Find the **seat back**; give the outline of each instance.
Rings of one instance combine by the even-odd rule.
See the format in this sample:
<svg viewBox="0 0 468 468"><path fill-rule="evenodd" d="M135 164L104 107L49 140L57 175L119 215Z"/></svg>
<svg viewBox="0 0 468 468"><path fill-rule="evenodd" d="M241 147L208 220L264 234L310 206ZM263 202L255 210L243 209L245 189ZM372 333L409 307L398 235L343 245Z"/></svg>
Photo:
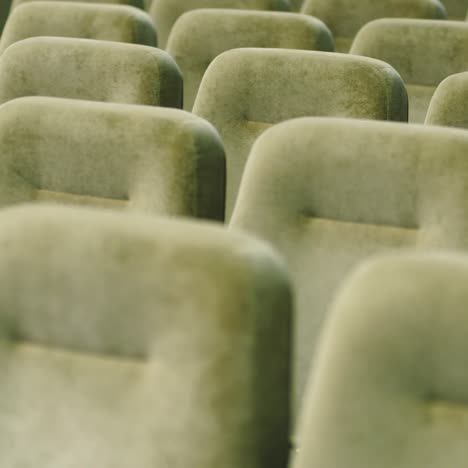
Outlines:
<svg viewBox="0 0 468 468"><path fill-rule="evenodd" d="M468 72L452 75L447 78L438 86L430 103L425 122L426 124L458 127L468 129L468 109L467 105L468 99Z"/></svg>
<svg viewBox="0 0 468 468"><path fill-rule="evenodd" d="M157 47L157 38L154 26L146 13L134 7L119 5L93 4L87 3L71 3L50 1L25 3L12 11L0 40L0 53L13 43L26 38L38 36L53 36L103 40L133 43Z"/></svg>
<svg viewBox="0 0 468 468"><path fill-rule="evenodd" d="M50 37L37 37L16 42L6 49L0 57L0 103L19 97L36 95L133 104L173 107L182 107L182 80L180 71L171 57L163 51L148 46L93 40Z"/></svg>
<svg viewBox="0 0 468 468"><path fill-rule="evenodd" d="M446 13L445 8L439 0L387 0L383 1L369 0L305 0L301 12L309 15L316 16L326 23L335 37L336 49L340 52L348 52L354 38L360 29L367 23L375 19L393 17L406 18L446 19Z"/></svg>
<svg viewBox="0 0 468 468"><path fill-rule="evenodd" d="M253 147L230 224L231 228L240 228L272 243L287 259L295 287L296 317L294 331L294 410L298 411L307 377L314 359L316 344L332 299L343 279L355 265L370 256L383 251L410 247L424 249L435 247L468 249L468 132L456 129L348 119L327 119L305 118L279 124L263 134Z"/></svg>
<svg viewBox="0 0 468 468"><path fill-rule="evenodd" d="M372 22L363 27L357 36L351 49L352 54L363 55L383 60L391 65L399 72L406 84L409 96L409 118L411 122L423 123L425 118L430 101L437 87L443 79L450 75L468 70L468 23L455 21L442 21L395 19L380 19Z"/></svg>
<svg viewBox="0 0 468 468"><path fill-rule="evenodd" d="M18 99L0 106L0 206L32 200L101 206L113 208L143 211L156 214L190 216L223 220L225 183L225 162L222 144L215 130L202 119L180 110L150 107L99 103L64 99L34 97Z"/></svg>
<svg viewBox="0 0 468 468"><path fill-rule="evenodd" d="M235 202L244 167L252 144L261 133L272 125L295 117L310 116L330 116L398 120L406 120L407 104L404 86L398 74L389 66L379 61L333 53L271 49L239 49L223 53L214 60L206 72L196 99L193 111L209 121L218 129L226 147L227 167L227 181L226 216L228 220Z"/></svg>
<svg viewBox="0 0 468 468"><path fill-rule="evenodd" d="M171 32L167 46L167 51L175 60L179 66L184 77L184 109L191 110L203 76L207 68L216 56L227 50L244 47L260 47L333 51L334 47L332 35L324 24L315 18L293 13L253 11L248 10L200 9L190 11L182 15L176 22Z"/></svg>
<svg viewBox="0 0 468 468"><path fill-rule="evenodd" d="M191 10L207 8L238 9L245 10L286 11L290 11L290 7L289 0L153 0L150 8L149 13L157 28L160 47L165 48L172 28L177 19L184 13Z"/></svg>
<svg viewBox="0 0 468 468"><path fill-rule="evenodd" d="M286 462L288 414L288 361L290 306L289 282L283 266L268 246L244 236L237 236L217 226L81 208L35 206L2 210L0 215L1 279L3 286L0 296L0 368L2 383L0 390L0 447L4 466L34 467L39 463L50 468L155 467L193 468L284 467Z"/></svg>
<svg viewBox="0 0 468 468"><path fill-rule="evenodd" d="M468 377L466 371L466 361L468 337L467 303L468 261L466 257L450 254L392 256L370 262L360 268L347 282L334 304L321 343L314 383L309 389L301 443L293 468L315 467L332 468L345 466L351 468L372 467L430 468L463 467L468 456L468 414L466 403L468 396Z"/></svg>

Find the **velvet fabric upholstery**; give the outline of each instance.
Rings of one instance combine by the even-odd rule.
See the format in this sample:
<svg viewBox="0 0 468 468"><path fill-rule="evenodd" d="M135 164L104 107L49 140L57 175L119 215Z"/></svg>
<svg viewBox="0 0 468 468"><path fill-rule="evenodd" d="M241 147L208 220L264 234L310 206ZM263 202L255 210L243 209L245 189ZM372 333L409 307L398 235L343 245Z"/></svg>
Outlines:
<svg viewBox="0 0 468 468"><path fill-rule="evenodd" d="M284 468L287 454L290 287L284 266L271 249L260 242L207 223L184 222L133 214L127 216L103 210L35 205L0 211L1 282L0 307L1 326L0 367L0 448L4 467L93 468L165 468Z"/></svg>
<svg viewBox="0 0 468 468"><path fill-rule="evenodd" d="M468 72L448 76L438 87L430 103L425 122L426 124L437 125L450 126L468 129Z"/></svg>
<svg viewBox="0 0 468 468"><path fill-rule="evenodd" d="M227 171L226 219L229 219L237 194L245 163L252 145L258 136L273 124L296 117L309 116L330 116L398 120L407 120L407 97L402 80L392 67L382 62L359 57L324 52L265 49L239 49L223 53L212 62L203 78L193 111L214 124L220 133L226 147Z"/></svg>
<svg viewBox="0 0 468 468"><path fill-rule="evenodd" d="M156 26L160 47L165 49L169 35L174 24L179 17L184 13L191 10L206 8L238 9L247 10L257 10L290 11L289 0L153 0L149 12Z"/></svg>
<svg viewBox="0 0 468 468"><path fill-rule="evenodd" d="M92 205L142 211L158 214L201 217L223 220L225 183L225 162L222 144L217 133L210 124L195 116L181 110L144 106L135 106L53 98L31 97L11 101L0 107L0 206L33 200Z"/></svg>
<svg viewBox="0 0 468 468"><path fill-rule="evenodd" d="M165 52L159 49L147 46L95 40L48 37L38 37L23 40L10 45L0 57L0 103L19 97L37 95L133 104L154 105L169 107L182 107L182 79L180 71L172 58Z"/></svg>
<svg viewBox="0 0 468 468"><path fill-rule="evenodd" d="M26 3L15 9L9 18L0 41L0 53L13 43L22 39L38 36L55 36L105 40L140 44L156 47L157 43L157 35L151 20L147 14L137 8L123 5L113 5L82 3L47 2Z"/></svg>
<svg viewBox="0 0 468 468"><path fill-rule="evenodd" d="M399 72L406 84L409 97L409 121L419 123L424 122L429 104L437 86L447 76L468 70L468 23L455 21L410 20L406 19L382 19L368 23L357 35L351 50L352 54L364 55L382 60L392 65Z"/></svg>
<svg viewBox="0 0 468 468"><path fill-rule="evenodd" d="M468 0L443 0L443 3L446 8L448 15L449 19L460 20L464 20L468 12Z"/></svg>
<svg viewBox="0 0 468 468"><path fill-rule="evenodd" d="M191 111L202 78L208 66L216 56L227 50L244 47L259 47L334 51L333 37L327 27L320 21L314 18L299 14L279 12L264 12L248 10L198 9L183 14L176 22L170 35L166 50L175 60L181 69L184 79L184 108Z"/></svg>
<svg viewBox="0 0 468 468"><path fill-rule="evenodd" d="M438 247L468 249L468 132L457 129L351 119L321 118L304 118L282 123L266 131L254 145L247 165L230 227L243 229L272 243L287 259L295 287L296 314L294 332L294 409L298 410L320 332L331 301L342 280L355 265L372 254L387 250L408 247L423 248Z"/></svg>
<svg viewBox="0 0 468 468"><path fill-rule="evenodd" d="M104 3L109 4L115 4L128 5L136 7L144 10L144 0L79 0L80 2L100 4ZM11 5L11 10L22 4L27 3L38 1L44 1L42 0L12 0ZM47 0L49 1L53 1L71 3L75 2L77 0Z"/></svg>
<svg viewBox="0 0 468 468"><path fill-rule="evenodd" d="M362 26L370 21L378 18L391 17L402 17L436 19L446 19L446 13L445 8L439 0L305 0L302 9L302 13L318 17L330 28L335 38L337 52L349 52L353 39Z"/></svg>
<svg viewBox="0 0 468 468"><path fill-rule="evenodd" d="M468 393L468 376L466 369L468 322L466 311L468 300L468 260L466 256L446 253L395 256L374 259L361 267L346 283L333 306L321 342L313 384L309 390L300 450L292 468L361 468L365 467L384 468L464 468L468 457L468 422L466 404Z"/></svg>

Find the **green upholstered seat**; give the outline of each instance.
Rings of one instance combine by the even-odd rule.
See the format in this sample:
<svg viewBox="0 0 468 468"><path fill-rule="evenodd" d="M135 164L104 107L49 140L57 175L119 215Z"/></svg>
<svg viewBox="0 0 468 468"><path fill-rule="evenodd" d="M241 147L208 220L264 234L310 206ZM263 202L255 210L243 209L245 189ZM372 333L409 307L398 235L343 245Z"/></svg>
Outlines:
<svg viewBox="0 0 468 468"><path fill-rule="evenodd" d="M176 22L170 35L166 50L175 59L181 70L184 78L184 108L191 111L203 75L209 65L215 57L227 50L243 47L260 47L333 51L334 45L331 33L323 23L315 18L300 14L279 12L265 12L248 10L196 9L183 14Z"/></svg>
<svg viewBox="0 0 468 468"><path fill-rule="evenodd" d="M410 20L407 19L382 19L371 22L361 29L352 46L351 53L377 58L390 64L400 73L407 87L409 98L409 121L419 123L424 122L428 106L437 86L447 76L468 70L468 23L455 21Z"/></svg>
<svg viewBox="0 0 468 468"><path fill-rule="evenodd" d="M215 125L224 141L227 161L227 175L226 216L228 220L235 201L244 166L253 143L262 132L272 125L291 118L306 116L333 116L376 119L407 120L407 97L402 80L392 67L379 61L346 55L322 52L272 49L239 49L223 53L212 62L203 78L193 111Z"/></svg>
<svg viewBox="0 0 468 468"><path fill-rule="evenodd" d="M290 10L289 0L153 0L149 12L157 28L160 47L165 48L171 29L178 18L187 11L204 8L217 8L228 9L288 11Z"/></svg>
<svg viewBox="0 0 468 468"><path fill-rule="evenodd" d="M464 20L468 11L468 0L442 0L442 4L443 3L447 11L448 17L455 20Z"/></svg>
<svg viewBox="0 0 468 468"><path fill-rule="evenodd" d="M463 255L435 253L424 255L387 256L366 263L349 279L335 301L321 341L313 383L309 389L300 448L292 468L361 468L365 467L384 468L464 468L468 457L468 413L467 409L468 379L466 368L468 337L467 305L468 301L468 258Z"/></svg>
<svg viewBox="0 0 468 468"><path fill-rule="evenodd" d="M457 129L351 119L319 118L304 118L282 123L270 129L259 138L251 152L230 224L232 228L240 228L272 243L287 259L295 287L296 320L294 334L294 409L299 408L317 341L332 298L343 279L356 264L371 255L385 250L412 247L424 249L435 247L468 249L468 132Z"/></svg>
<svg viewBox="0 0 468 468"><path fill-rule="evenodd" d="M341 52L348 52L354 37L361 28L370 21L378 18L393 17L399 17L437 19L446 19L446 12L440 0L304 0L301 13L315 16L325 22L335 36L336 49Z"/></svg>
<svg viewBox="0 0 468 468"><path fill-rule="evenodd" d="M10 45L0 57L0 103L17 97L37 95L133 104L154 105L169 107L182 107L182 80L180 71L172 58L165 52L159 49L147 46L95 40L48 37L38 37L23 40Z"/></svg>
<svg viewBox="0 0 468 468"><path fill-rule="evenodd" d="M207 223L184 222L133 214L125 215L104 210L36 205L0 211L0 243L1 261L0 328L0 448L4 467L93 468L166 468L282 468L286 465L288 413L288 359L290 308L290 286L282 263L269 247L260 242Z"/></svg>
<svg viewBox="0 0 468 468"><path fill-rule="evenodd" d="M458 127L468 129L468 72L448 76L438 87L430 103L425 122L427 124L449 126Z"/></svg>
<svg viewBox="0 0 468 468"><path fill-rule="evenodd" d="M142 9L144 8L144 0L79 0L80 2L100 4L104 3L109 4L115 4L128 5L136 7ZM17 7L22 4L27 3L38 1L44 1L42 0L11 0L11 11ZM58 1L68 3L73 3L77 0L46 0L49 1Z"/></svg>
<svg viewBox="0 0 468 468"><path fill-rule="evenodd" d="M149 212L157 214L202 217L223 220L225 177L225 163L222 143L212 126L198 117L180 110L145 106L137 106L52 98L31 97L14 100L0 106L0 206L33 200L92 205Z"/></svg>
<svg viewBox="0 0 468 468"><path fill-rule="evenodd" d="M56 36L89 39L96 39L139 44L153 46L157 46L157 35L151 20L148 15L139 9L130 6L82 3L73 3L44 1L26 3L12 11L0 40L0 53L14 42L31 37L40 36Z"/></svg>

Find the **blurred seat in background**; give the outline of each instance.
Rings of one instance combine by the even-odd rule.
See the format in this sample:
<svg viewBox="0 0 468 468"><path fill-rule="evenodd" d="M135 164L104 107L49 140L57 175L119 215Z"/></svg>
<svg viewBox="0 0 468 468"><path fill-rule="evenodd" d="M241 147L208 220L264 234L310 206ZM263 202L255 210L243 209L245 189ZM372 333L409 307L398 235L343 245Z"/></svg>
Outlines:
<svg viewBox="0 0 468 468"><path fill-rule="evenodd" d="M446 19L446 13L445 8L439 0L305 0L301 12L310 15L315 16L325 22L332 32L335 38L337 52L348 52L355 36L360 29L367 23L378 18L393 17L425 18L430 19Z"/></svg>
<svg viewBox="0 0 468 468"><path fill-rule="evenodd" d="M170 107L181 107L183 87L181 73L173 59L165 52L154 47L105 41L49 37L37 37L16 42L6 49L0 57L0 103L19 97L36 95L112 102Z"/></svg>
<svg viewBox="0 0 468 468"><path fill-rule="evenodd" d="M440 82L448 76L454 74L468 70L468 23L451 21L411 20L405 19L382 19L368 23L357 35L351 50L352 54L368 56L385 61L394 67L401 75L406 85L409 96L409 122L423 123L431 98Z"/></svg>
<svg viewBox="0 0 468 468"><path fill-rule="evenodd" d="M114 41L133 43L157 47L157 35L151 20L147 14L137 8L121 5L57 2L46 1L26 3L15 9L9 17L0 41L0 53L13 43L26 38L38 36L53 36Z"/></svg>
<svg viewBox="0 0 468 468"><path fill-rule="evenodd" d="M183 14L176 22L171 32L167 46L167 52L175 59L181 70L184 78L184 108L188 110L192 109L199 86L206 69L216 56L227 50L244 47L259 47L334 51L333 38L329 30L320 20L304 15L291 13L214 9L198 9Z"/></svg>

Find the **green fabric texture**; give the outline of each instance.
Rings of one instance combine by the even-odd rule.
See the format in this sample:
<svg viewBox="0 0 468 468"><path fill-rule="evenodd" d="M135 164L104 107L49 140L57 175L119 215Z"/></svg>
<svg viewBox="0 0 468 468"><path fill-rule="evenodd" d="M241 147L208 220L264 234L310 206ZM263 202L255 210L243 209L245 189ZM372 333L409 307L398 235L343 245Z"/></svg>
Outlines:
<svg viewBox="0 0 468 468"><path fill-rule="evenodd" d="M365 467L384 468L465 468L468 457L468 420L466 408L468 381L466 366L468 327L466 308L468 301L468 260L466 256L449 253L389 256L370 261L360 267L346 283L333 307L322 338L313 385L309 389L301 448L291 468L361 468Z"/></svg>
<svg viewBox="0 0 468 468"><path fill-rule="evenodd" d="M128 5L136 7L144 10L144 0L79 0L80 2L102 4L102 3L111 4L115 4ZM44 1L42 0L12 0L11 5L11 10L22 4L27 3L38 1ZM75 0L47 0L50 1L65 2L69 4L75 2Z"/></svg>
<svg viewBox="0 0 468 468"><path fill-rule="evenodd" d="M468 71L468 23L455 21L416 20L402 19L382 19L368 23L357 35L351 49L352 54L368 56L382 60L390 64L399 72L406 84L409 97L409 122L424 123L428 107L436 88L447 76L461 72Z"/></svg>
<svg viewBox="0 0 468 468"><path fill-rule="evenodd" d="M153 0L149 13L156 26L160 47L165 48L172 28L177 19L184 13L191 10L206 8L241 9L242 10L257 10L290 11L289 0Z"/></svg>
<svg viewBox="0 0 468 468"><path fill-rule="evenodd" d="M349 52L353 39L361 28L367 23L378 18L397 17L436 19L445 19L447 15L444 7L439 0L305 0L301 12L310 15L315 16L325 22L335 36L336 48L338 52Z"/></svg>
<svg viewBox="0 0 468 468"><path fill-rule="evenodd" d="M4 467L93 468L165 468L284 468L287 454L290 287L283 263L269 247L260 242L207 223L184 222L133 214L125 216L112 211L35 205L0 211L1 289L0 298L1 335L0 350L0 448Z"/></svg>
<svg viewBox="0 0 468 468"><path fill-rule="evenodd" d="M438 87L429 106L425 122L426 124L435 125L450 126L468 129L468 72L448 76Z"/></svg>
<svg viewBox="0 0 468 468"><path fill-rule="evenodd" d="M199 217L223 220L225 184L225 161L222 143L217 133L210 124L191 114L180 110L146 106L135 106L53 98L31 97L14 100L0 106L0 158L0 206L33 200L77 204L85 204L141 211L157 214Z"/></svg>
<svg viewBox="0 0 468 468"><path fill-rule="evenodd" d="M468 12L468 0L443 0L443 3L446 8L448 15L449 19L460 20L464 20Z"/></svg>
<svg viewBox="0 0 468 468"><path fill-rule="evenodd" d="M302 118L279 124L263 134L254 145L245 172L238 199L230 224L231 228L242 229L272 243L287 259L295 287L294 366L294 399L292 403L297 414L321 329L334 294L343 279L355 265L371 255L387 250L413 247L424 249L435 247L468 249L468 132L457 129L398 123L329 118Z"/></svg>
<svg viewBox="0 0 468 468"><path fill-rule="evenodd" d="M209 66L201 84L195 103L193 111L209 121L218 129L225 144L227 165L226 219L230 217L236 198L245 163L252 145L258 136L271 125L296 117L311 116L332 116L377 119L407 120L407 96L402 80L393 68L383 62L348 55L322 52L272 49L237 49L220 54Z"/></svg>
<svg viewBox="0 0 468 468"><path fill-rule="evenodd" d="M156 47L157 43L157 35L151 20L147 14L137 8L123 5L113 5L82 3L65 3L48 1L26 3L15 9L10 16L0 40L0 53L13 43L26 38L38 36L56 36L124 42L146 45Z"/></svg>
<svg viewBox="0 0 468 468"><path fill-rule="evenodd" d="M37 95L133 104L137 104L170 107L181 107L183 87L181 73L173 59L165 52L159 49L147 46L96 40L49 37L36 37L17 42L8 47L0 57L0 103L19 97Z"/></svg>
<svg viewBox="0 0 468 468"><path fill-rule="evenodd" d="M244 47L299 49L334 51L333 37L327 27L320 21L315 18L300 14L277 12L266 12L247 10L197 9L183 14L176 22L171 32L166 50L175 60L181 69L184 79L184 108L191 111L202 78L208 66L216 56L227 50Z"/></svg>

